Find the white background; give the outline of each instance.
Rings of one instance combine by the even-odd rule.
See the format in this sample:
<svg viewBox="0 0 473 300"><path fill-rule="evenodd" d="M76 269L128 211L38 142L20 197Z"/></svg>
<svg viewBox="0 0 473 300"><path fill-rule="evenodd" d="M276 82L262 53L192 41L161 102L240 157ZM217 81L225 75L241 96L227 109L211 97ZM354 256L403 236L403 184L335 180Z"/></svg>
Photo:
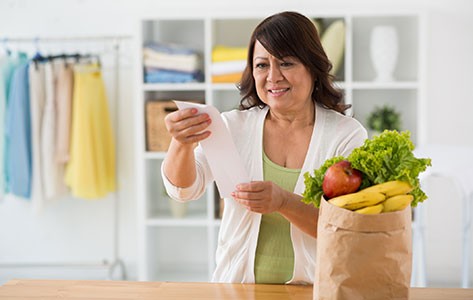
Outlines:
<svg viewBox="0 0 473 300"><path fill-rule="evenodd" d="M319 8L324 11L369 10L378 7L385 9L423 9L428 13L427 60L427 142L438 144L473 145L473 121L471 115L473 108L473 2L468 0L428 1L417 0L375 1L293 1L241 0L237 1L207 0L196 1L108 0L99 1L95 0L0 0L0 40L6 37L83 36L124 35L136 37L139 17L179 16L188 17L229 12L242 12L268 14L282 10L297 10L303 13L305 8ZM133 105L137 103L136 70L134 64L138 52L134 52L134 40L122 43L120 83L118 90L121 98L110 103L112 114L118 117L119 192L103 200L89 201L71 198L58 199L39 214L33 214L26 200L7 198L0 202L0 264L21 262L26 263L50 262L97 263L104 259L113 260L113 198L118 197L120 206L119 219L119 253L126 265L130 280L136 278L137 243L136 204L134 185ZM428 284L432 286L459 286L461 269L461 204L450 180L433 180L426 205L427 213L427 240ZM98 278L104 276L104 269L44 268L0 268L0 283L12 278L34 276ZM110 98L114 98L112 49L110 45L104 45L73 43L54 47L69 50L78 48L86 50L99 48L104 54L104 73ZM39 43L40 49L47 52L47 48Z"/></svg>

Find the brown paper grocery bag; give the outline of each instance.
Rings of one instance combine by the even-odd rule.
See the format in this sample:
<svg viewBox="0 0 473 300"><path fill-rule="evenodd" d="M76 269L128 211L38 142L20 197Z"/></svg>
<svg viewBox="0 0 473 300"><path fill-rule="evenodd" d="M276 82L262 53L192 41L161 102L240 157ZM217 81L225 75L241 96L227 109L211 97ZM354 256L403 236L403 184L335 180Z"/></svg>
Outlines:
<svg viewBox="0 0 473 300"><path fill-rule="evenodd" d="M315 278L314 285L314 300L331 299L347 299L351 300L364 299L408 299L412 265L411 210L410 206L401 211L371 215L363 215L333 205L322 198L319 213Z"/></svg>

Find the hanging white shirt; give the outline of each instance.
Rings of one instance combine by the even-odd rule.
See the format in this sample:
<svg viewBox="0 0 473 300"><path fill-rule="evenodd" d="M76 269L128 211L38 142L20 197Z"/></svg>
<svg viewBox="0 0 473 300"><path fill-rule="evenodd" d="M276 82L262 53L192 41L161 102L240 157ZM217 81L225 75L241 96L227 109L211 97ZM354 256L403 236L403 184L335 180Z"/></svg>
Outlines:
<svg viewBox="0 0 473 300"><path fill-rule="evenodd" d="M64 180L63 172L61 172L61 167L56 158L56 127L57 123L56 92L56 74L55 67L53 62L47 62L45 65L45 103L43 115L41 134L41 152L42 160L44 191L46 199L52 199L57 197L66 191Z"/></svg>
<svg viewBox="0 0 473 300"><path fill-rule="evenodd" d="M45 89L45 68L44 64L39 62L37 63L31 62L29 69L30 91L30 109L32 145L32 162L33 166L32 175L32 189L31 193L32 205L34 211L39 212L42 208L44 204L43 174L41 148L41 136L43 112L46 98Z"/></svg>

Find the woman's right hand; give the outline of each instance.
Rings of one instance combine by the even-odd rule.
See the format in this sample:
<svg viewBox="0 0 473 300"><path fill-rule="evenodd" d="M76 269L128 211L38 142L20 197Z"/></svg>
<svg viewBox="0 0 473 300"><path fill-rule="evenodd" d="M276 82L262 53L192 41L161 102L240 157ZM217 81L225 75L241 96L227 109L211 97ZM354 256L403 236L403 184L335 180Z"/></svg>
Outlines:
<svg viewBox="0 0 473 300"><path fill-rule="evenodd" d="M184 145L188 144L189 145L199 142L207 138L211 133L207 129L211 122L209 115L205 113L201 114L196 114L199 112L194 108L186 108L188 109L178 110L167 115L164 120L167 130L176 141Z"/></svg>

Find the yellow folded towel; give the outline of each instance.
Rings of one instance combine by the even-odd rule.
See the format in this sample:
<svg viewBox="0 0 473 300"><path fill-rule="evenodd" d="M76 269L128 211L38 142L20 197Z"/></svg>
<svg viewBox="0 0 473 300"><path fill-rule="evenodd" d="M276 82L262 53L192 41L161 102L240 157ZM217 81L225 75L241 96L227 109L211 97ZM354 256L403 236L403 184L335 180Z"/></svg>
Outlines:
<svg viewBox="0 0 473 300"><path fill-rule="evenodd" d="M231 47L220 45L218 45L213 48L212 55L212 61L215 62L227 61L236 60L246 60L247 58L247 48L245 47Z"/></svg>
<svg viewBox="0 0 473 300"><path fill-rule="evenodd" d="M233 73L220 75L212 75L212 82L215 83L236 83L240 82L242 74L241 72L237 73Z"/></svg>
<svg viewBox="0 0 473 300"><path fill-rule="evenodd" d="M235 73L240 73L245 69L247 61L245 60L233 60L235 61L214 62L212 63L210 68L211 70L211 74L214 75L221 75Z"/></svg>

